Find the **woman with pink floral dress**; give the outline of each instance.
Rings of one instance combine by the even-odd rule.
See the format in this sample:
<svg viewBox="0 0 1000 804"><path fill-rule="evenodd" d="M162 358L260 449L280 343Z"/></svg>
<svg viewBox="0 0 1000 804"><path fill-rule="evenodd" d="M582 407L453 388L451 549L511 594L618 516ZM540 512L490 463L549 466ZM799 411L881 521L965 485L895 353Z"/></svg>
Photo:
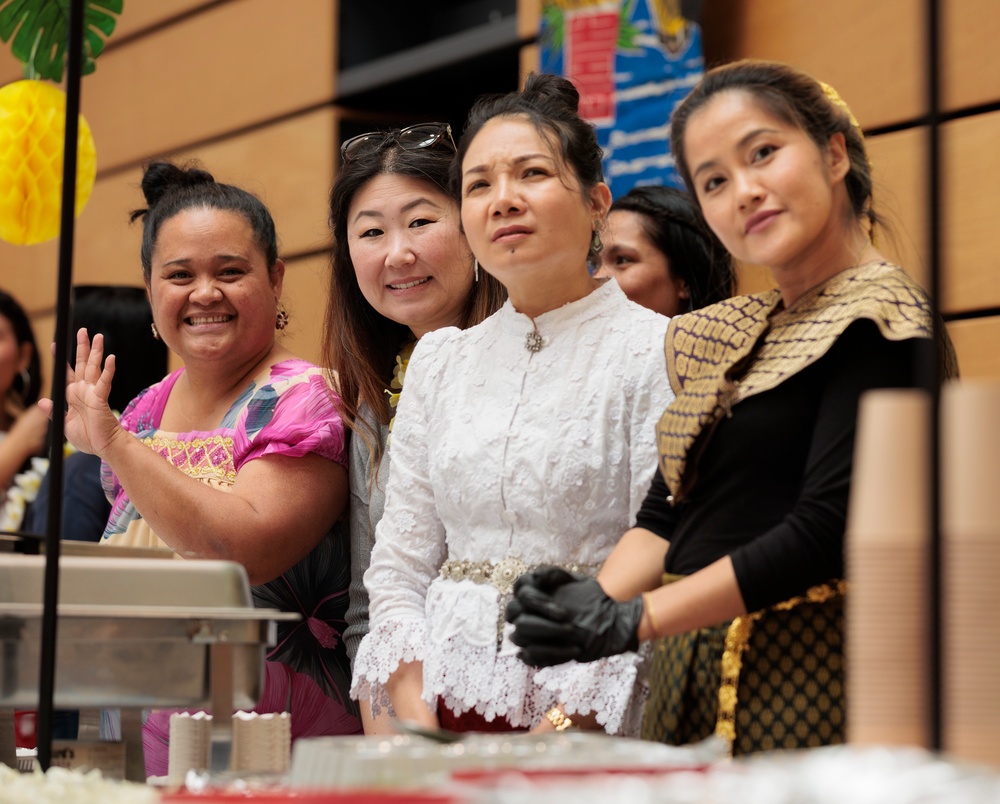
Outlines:
<svg viewBox="0 0 1000 804"><path fill-rule="evenodd" d="M347 695L351 672L341 636L347 604L350 564L346 530L338 525L348 500L346 433L321 369L292 355L276 337L289 321L280 300L284 266L278 258L272 217L258 199L243 190L217 182L205 171L154 162L144 174L143 189L150 207L133 215L143 218L143 267L156 333L185 365L135 398L118 421L106 403L116 363L111 355L102 369L103 336L78 333L76 364L68 379L66 433L74 446L102 457L105 488L114 505L103 539L106 544L169 548L180 557L238 561L247 570L256 605L301 613L301 620L279 626L278 641L267 657L264 691L257 712L290 712L292 737L360 732L357 708ZM144 735L147 774L166 773L169 711L156 711L147 719Z"/></svg>

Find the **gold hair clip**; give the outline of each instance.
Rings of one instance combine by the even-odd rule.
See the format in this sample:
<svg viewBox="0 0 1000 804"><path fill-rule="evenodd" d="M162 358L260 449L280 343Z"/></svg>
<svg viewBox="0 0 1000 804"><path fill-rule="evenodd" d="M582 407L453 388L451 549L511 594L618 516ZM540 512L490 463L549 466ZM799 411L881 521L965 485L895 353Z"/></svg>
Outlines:
<svg viewBox="0 0 1000 804"><path fill-rule="evenodd" d="M849 107L836 90L830 85L822 81L818 82L827 98L836 106L843 110L848 117L852 125L863 135L862 128Z"/></svg>

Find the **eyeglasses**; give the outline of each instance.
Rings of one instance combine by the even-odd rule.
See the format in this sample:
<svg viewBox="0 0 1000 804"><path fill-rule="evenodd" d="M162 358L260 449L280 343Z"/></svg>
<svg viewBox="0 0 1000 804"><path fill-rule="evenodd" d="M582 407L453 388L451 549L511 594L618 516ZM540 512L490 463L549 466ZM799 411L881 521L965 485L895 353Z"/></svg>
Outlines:
<svg viewBox="0 0 1000 804"><path fill-rule="evenodd" d="M340 149L341 159L345 162L366 152L374 151L393 140L402 150L416 150L431 147L445 140L454 152L455 146L450 126L445 123L436 122L417 124L392 132L370 132L358 135L343 142Z"/></svg>

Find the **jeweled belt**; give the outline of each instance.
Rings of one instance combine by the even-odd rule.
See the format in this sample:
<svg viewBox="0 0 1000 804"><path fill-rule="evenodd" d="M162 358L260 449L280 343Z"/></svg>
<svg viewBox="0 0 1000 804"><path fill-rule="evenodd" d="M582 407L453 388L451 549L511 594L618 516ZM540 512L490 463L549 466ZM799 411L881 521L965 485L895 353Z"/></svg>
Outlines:
<svg viewBox="0 0 1000 804"><path fill-rule="evenodd" d="M520 575L543 565L539 564L529 564L517 557L507 557L499 562L459 560L450 560L443 563L439 571L439 577L456 581L468 580L478 584L491 585L501 593L500 607L497 624L497 652L502 647L505 620L504 609L506 603L505 596L512 595L514 583ZM600 568L601 564L559 564L551 564L569 571L594 576Z"/></svg>
<svg viewBox="0 0 1000 804"><path fill-rule="evenodd" d="M512 594L514 583L519 576L542 565L538 564L529 564L517 557L507 557L499 562L459 560L449 560L442 565L439 572L440 577L456 581L468 580L475 583L492 585L502 594ZM594 576L600 568L601 564L558 563L554 565L571 572Z"/></svg>

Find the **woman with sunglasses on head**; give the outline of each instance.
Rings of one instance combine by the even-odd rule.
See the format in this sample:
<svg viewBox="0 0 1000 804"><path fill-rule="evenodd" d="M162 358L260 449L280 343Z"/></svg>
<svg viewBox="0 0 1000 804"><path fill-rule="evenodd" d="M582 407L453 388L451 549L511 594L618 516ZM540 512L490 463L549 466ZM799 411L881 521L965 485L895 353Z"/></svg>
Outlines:
<svg viewBox="0 0 1000 804"><path fill-rule="evenodd" d="M371 597L371 626L355 657L353 693L380 706L390 704L397 718L462 732L565 728L570 719L614 733L637 733L641 708L637 656L617 657L601 665L537 672L520 663L502 619L513 579L526 568L551 562L594 574L622 531L631 524L655 468L653 422L670 399L660 350L667 319L628 301L616 283L593 279L588 266L602 246L598 235L611 202L593 128L578 116L578 91L563 77L531 76L522 92L480 99L471 111L455 160L453 188L460 201L462 225L480 269L504 284L510 299L496 314L471 329L442 328L420 339L409 365L391 444L392 462L386 504L365 582Z"/></svg>
<svg viewBox="0 0 1000 804"><path fill-rule="evenodd" d="M473 257L460 228L458 206L450 196L448 184L455 148L448 125L429 122L391 131L367 133L346 141L341 148L342 164L331 194L330 222L334 238L331 291L326 320L325 357L339 391L335 403L352 432L349 469L350 490L351 582L345 642L352 661L361 638L368 632L368 595L362 579L369 565L376 527L382 516L390 461L389 434L410 352L420 337L445 325L464 329L478 323L498 309L506 297L502 286L486 273L475 274ZM367 701L360 702L366 732L386 730L385 718L376 723Z"/></svg>
<svg viewBox="0 0 1000 804"><path fill-rule="evenodd" d="M696 204L688 193L672 188L660 186L642 186L633 189L612 204L605 231L605 245L596 276L614 278L630 300L669 317L720 301L733 295L734 275L731 257L704 222Z"/></svg>
<svg viewBox="0 0 1000 804"><path fill-rule="evenodd" d="M677 398L658 423L660 469L633 529L624 535L596 580L575 578L559 568L544 568L519 579L508 613L525 661L540 666L613 656L657 637L643 736L673 744L695 742L714 734L729 740L734 754L844 741L844 539L859 396L869 389L915 386L921 362L932 360L933 311L925 292L877 251L872 236L880 220L872 205L872 180L862 132L845 104L831 88L785 65L746 60L711 70L673 114L671 143L680 171L714 232L736 259L771 267L777 290L736 298L672 319L667 336L667 366ZM940 351L944 378L955 373L953 353L944 334Z"/></svg>

